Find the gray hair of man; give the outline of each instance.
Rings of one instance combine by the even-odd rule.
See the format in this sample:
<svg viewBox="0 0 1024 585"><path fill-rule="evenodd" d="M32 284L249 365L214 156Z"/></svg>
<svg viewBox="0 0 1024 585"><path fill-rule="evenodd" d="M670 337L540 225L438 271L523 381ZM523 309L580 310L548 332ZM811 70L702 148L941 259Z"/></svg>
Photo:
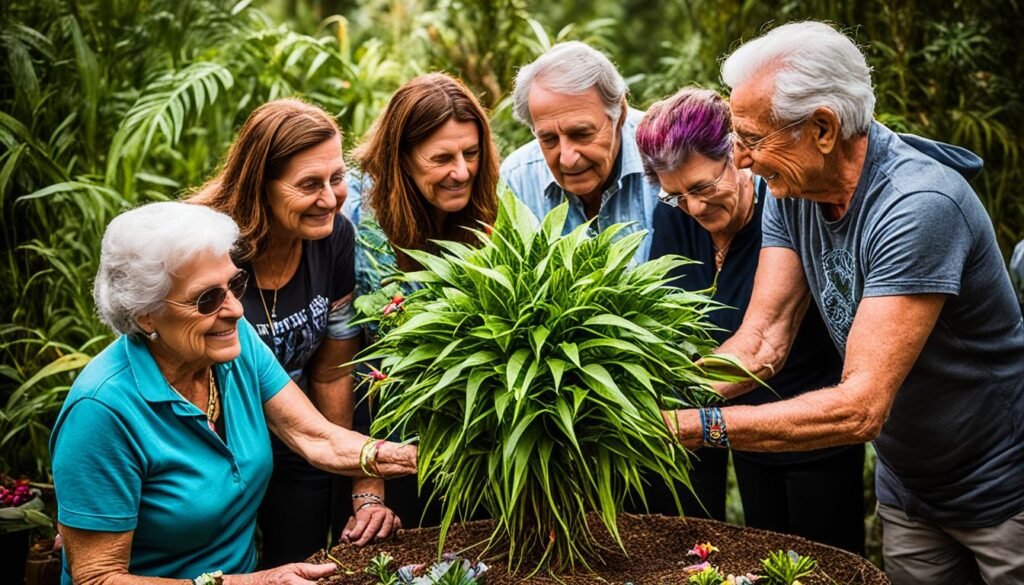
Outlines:
<svg viewBox="0 0 1024 585"><path fill-rule="evenodd" d="M172 275L204 251L217 256L230 253L238 236L238 227L230 217L206 206L179 202L157 202L140 206L116 216L107 227L102 240L100 262L94 285L94 299L100 319L118 333L131 335L143 333L137 322L140 316L165 310L164 300L172 285Z"/></svg>
<svg viewBox="0 0 1024 585"><path fill-rule="evenodd" d="M613 124L617 125L622 114L628 88L621 74L607 56L586 44L578 41L571 41L554 45L536 60L520 69L516 77L513 93L514 105L514 117L525 124L532 130L534 126L528 103L530 90L534 83L539 83L552 92L570 95L581 95L594 86L597 91Z"/></svg>
<svg viewBox="0 0 1024 585"><path fill-rule="evenodd" d="M808 21L786 24L740 46L724 61L721 71L722 80L729 87L734 89L764 72L776 71L771 102L773 116L779 124L794 122L810 115L818 108L829 108L840 120L843 139L867 132L872 122L875 100L871 79L871 70L862 53L850 38L826 23Z"/></svg>

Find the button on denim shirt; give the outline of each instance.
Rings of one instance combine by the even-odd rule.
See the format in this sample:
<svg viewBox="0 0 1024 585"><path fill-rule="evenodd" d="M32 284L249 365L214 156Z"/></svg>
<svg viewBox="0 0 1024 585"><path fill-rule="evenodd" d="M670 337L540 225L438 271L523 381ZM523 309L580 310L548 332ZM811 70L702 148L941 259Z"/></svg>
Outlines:
<svg viewBox="0 0 1024 585"><path fill-rule="evenodd" d="M649 231L633 260L638 263L647 261L652 237L652 220L660 185L649 183L644 177L642 164L635 138L636 128L643 115L641 111L630 109L622 129L619 174L602 195L598 214L591 226L592 235L615 223L636 222L618 233L618 238L642 229ZM582 202L577 195L565 191L556 181L544 158L539 142L535 139L516 150L501 164L501 176L515 194L540 219L564 201L569 200L569 209L564 231L565 235L587 220Z"/></svg>

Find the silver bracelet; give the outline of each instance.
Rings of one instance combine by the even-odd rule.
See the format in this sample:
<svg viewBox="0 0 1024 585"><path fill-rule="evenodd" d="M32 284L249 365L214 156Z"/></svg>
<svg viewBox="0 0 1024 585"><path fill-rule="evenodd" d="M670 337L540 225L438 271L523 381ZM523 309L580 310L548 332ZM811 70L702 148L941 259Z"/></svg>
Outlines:
<svg viewBox="0 0 1024 585"><path fill-rule="evenodd" d="M360 499L368 499L378 501L383 503L382 497L376 494L367 492L365 493L360 493L352 494L351 498L354 501Z"/></svg>
<svg viewBox="0 0 1024 585"><path fill-rule="evenodd" d="M356 508L355 512L357 513L362 510L368 507L377 506L384 507L384 503L377 501L369 501L362 504Z"/></svg>

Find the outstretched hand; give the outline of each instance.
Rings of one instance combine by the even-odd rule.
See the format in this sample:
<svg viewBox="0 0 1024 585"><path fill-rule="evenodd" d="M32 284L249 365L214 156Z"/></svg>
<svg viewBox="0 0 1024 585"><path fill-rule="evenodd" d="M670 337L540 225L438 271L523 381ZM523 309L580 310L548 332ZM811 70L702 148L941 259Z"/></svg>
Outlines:
<svg viewBox="0 0 1024 585"><path fill-rule="evenodd" d="M333 563L320 564L302 563L293 563L267 570L245 575L226 575L221 582L225 585L311 585L316 583L318 579L326 577L334 573L338 566Z"/></svg>

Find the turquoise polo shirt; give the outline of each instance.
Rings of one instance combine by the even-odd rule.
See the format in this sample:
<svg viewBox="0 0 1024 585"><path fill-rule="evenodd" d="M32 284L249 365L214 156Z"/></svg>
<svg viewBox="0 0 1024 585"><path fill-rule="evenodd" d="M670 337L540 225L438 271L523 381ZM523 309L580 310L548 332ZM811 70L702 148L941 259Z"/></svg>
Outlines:
<svg viewBox="0 0 1024 585"><path fill-rule="evenodd" d="M59 523L73 528L106 532L134 531L129 570L134 575L191 579L205 572L222 570L227 574L252 572L256 566L255 518L272 470L270 439L262 405L290 382L290 378L244 318L237 326L241 352L237 359L213 367L222 398L226 442L207 427L205 413L175 392L166 381L143 341L122 336L95 357L77 377L55 424L50 440ZM65 557L62 584L71 584Z"/></svg>

